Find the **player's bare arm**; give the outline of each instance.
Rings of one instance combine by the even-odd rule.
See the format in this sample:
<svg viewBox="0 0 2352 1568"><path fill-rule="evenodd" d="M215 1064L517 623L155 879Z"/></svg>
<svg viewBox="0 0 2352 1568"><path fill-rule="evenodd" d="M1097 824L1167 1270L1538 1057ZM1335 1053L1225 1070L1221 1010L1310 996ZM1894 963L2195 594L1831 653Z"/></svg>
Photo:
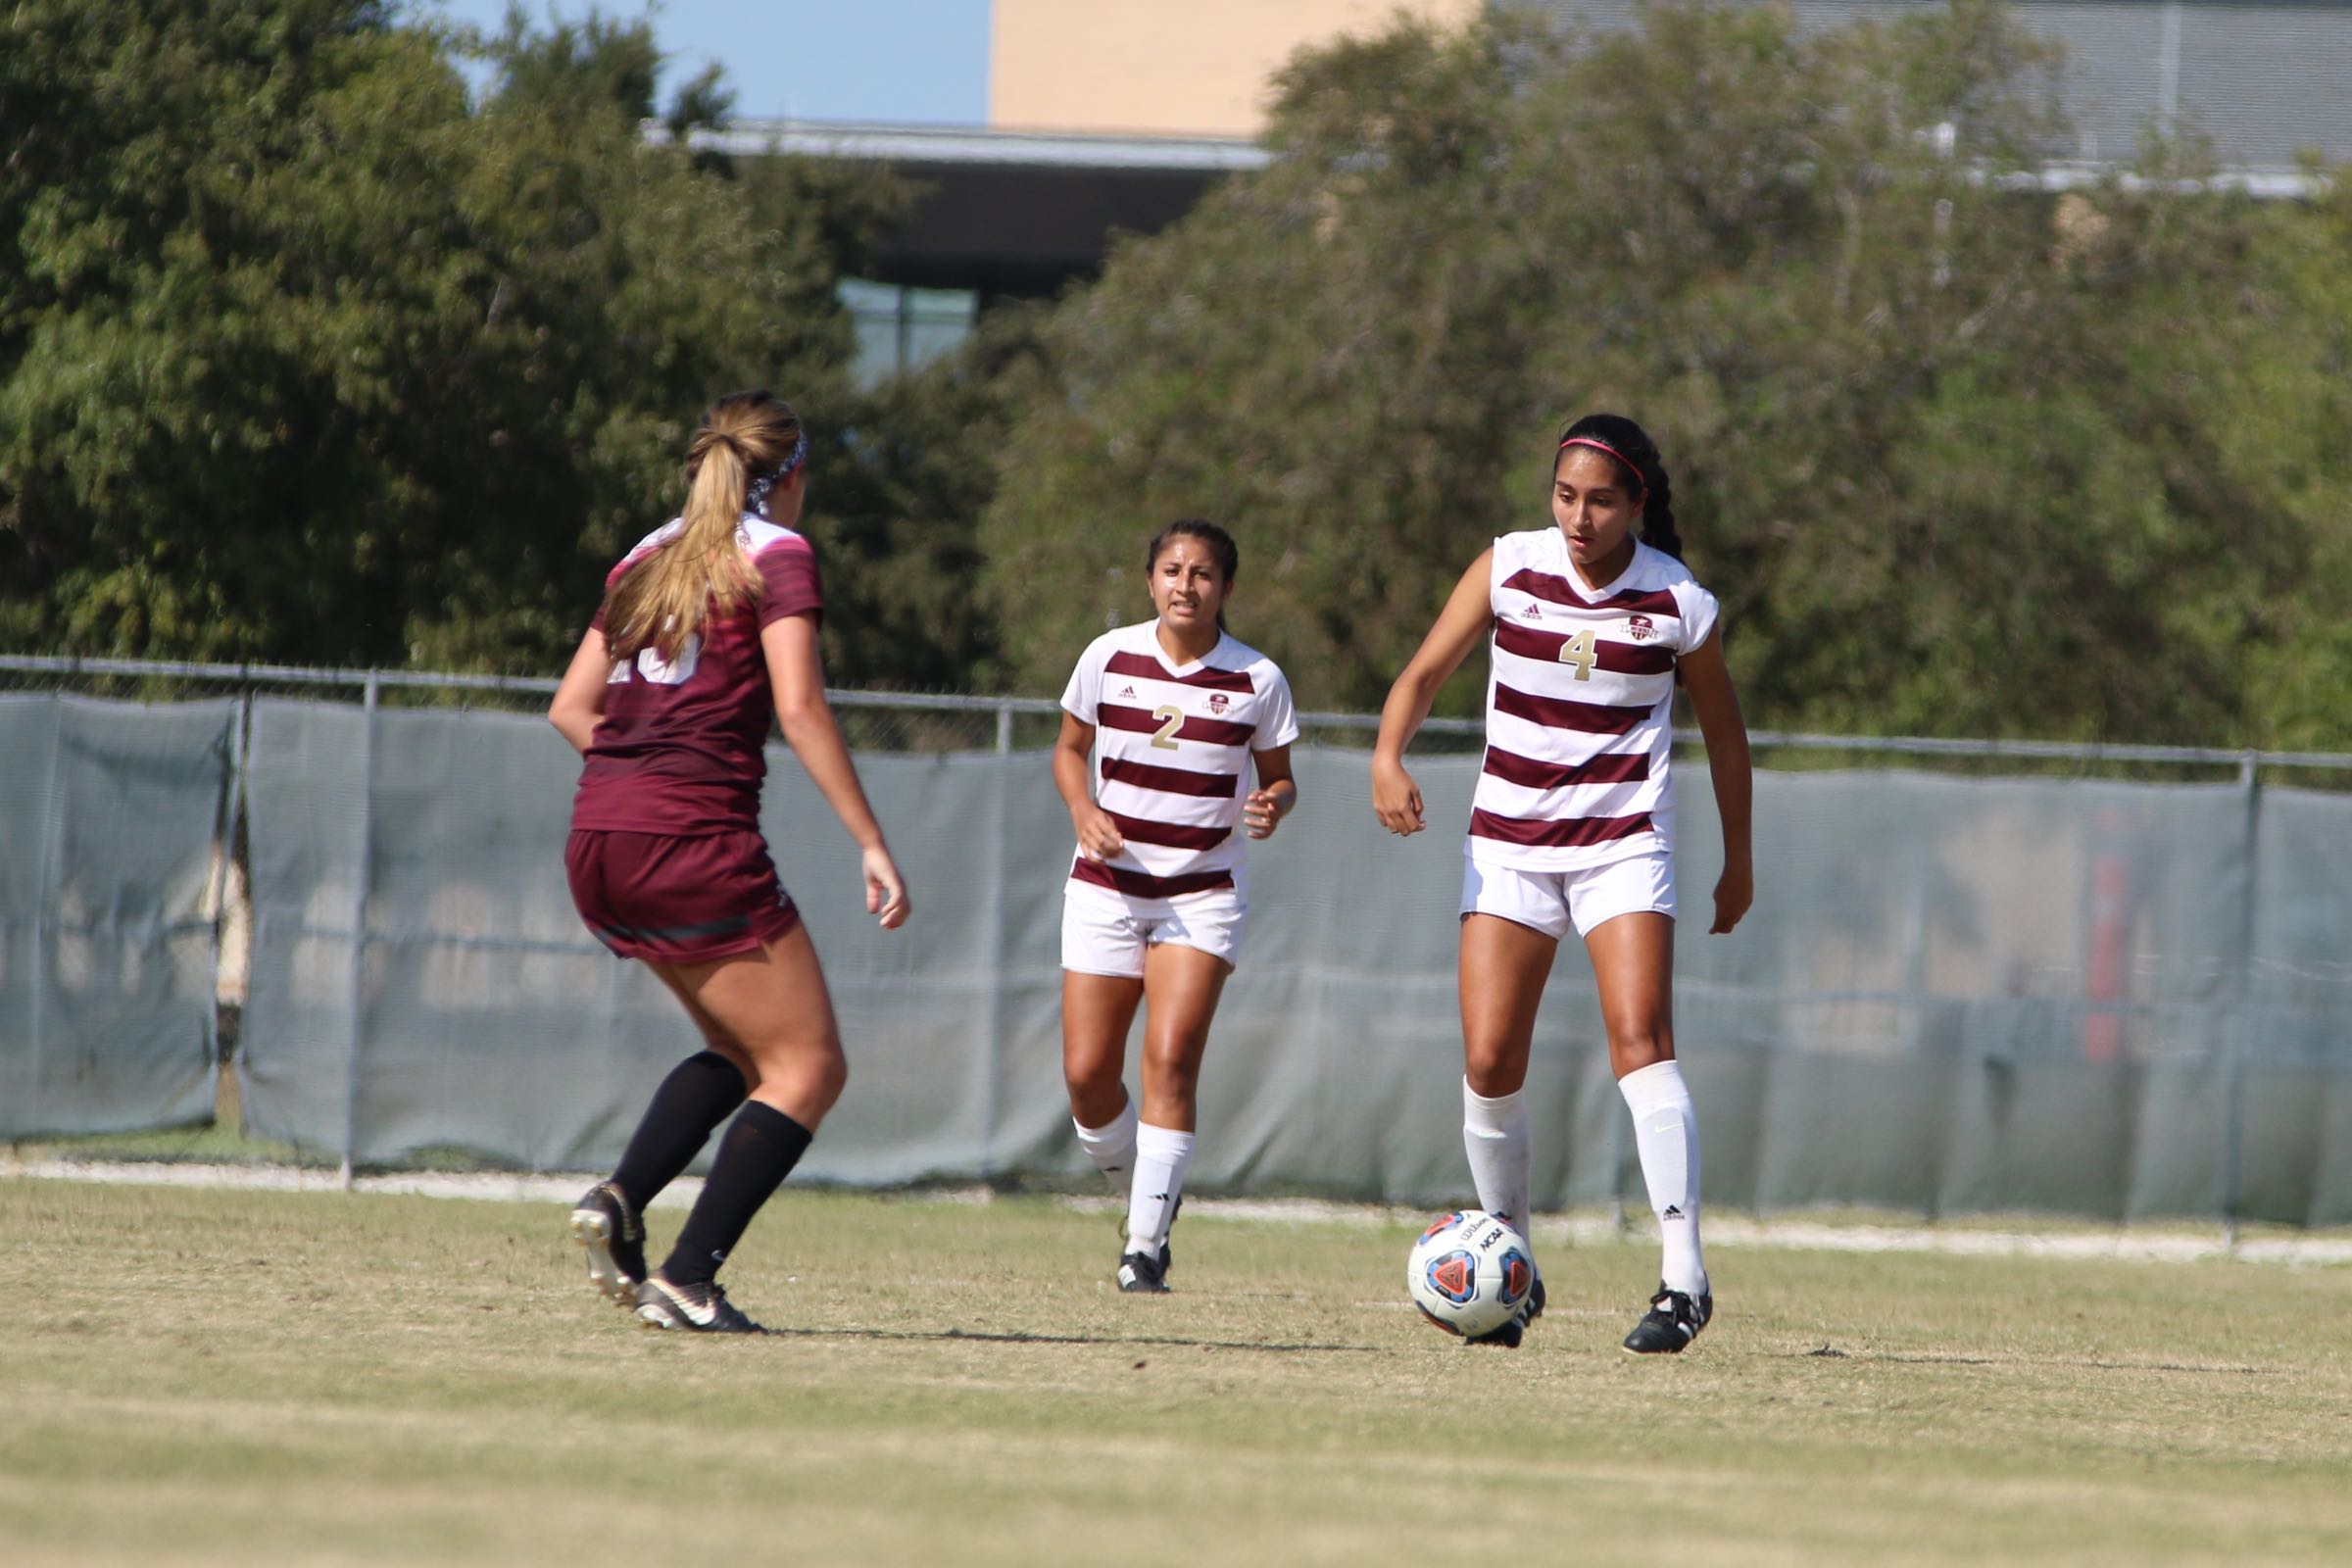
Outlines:
<svg viewBox="0 0 2352 1568"><path fill-rule="evenodd" d="M1753 899L1751 821L1752 783L1748 738L1739 702L1722 652L1722 634L1720 622L1704 643L1679 662L1685 689L1704 738L1713 788L1721 819L1724 844L1724 869L1716 887L1712 934L1729 933L1746 912Z"/></svg>
<svg viewBox="0 0 2352 1568"><path fill-rule="evenodd" d="M548 719L579 753L585 754L593 739L595 728L603 714L612 661L604 632L592 628L585 634L561 682L549 709Z"/></svg>
<svg viewBox="0 0 2352 1568"><path fill-rule="evenodd" d="M1282 818L1297 806L1298 792L1291 766L1290 746L1285 745L1251 753L1257 785L1246 799L1243 814L1249 838L1265 839L1274 833Z"/></svg>
<svg viewBox="0 0 2352 1568"><path fill-rule="evenodd" d="M848 750L824 697L823 674L815 618L796 613L770 622L760 634L777 716L786 741L860 850L867 907L884 929L898 929L912 911L906 885L885 844L882 831L862 790Z"/></svg>
<svg viewBox="0 0 2352 1568"><path fill-rule="evenodd" d="M1462 576L1428 634L1395 683L1384 705L1371 765L1374 811L1382 826L1400 836L1422 831L1426 825L1423 802L1417 786L1403 765L1403 754L1427 717L1437 693L1487 632L1492 616L1489 581L1493 548L1478 556Z"/></svg>
<svg viewBox="0 0 2352 1568"><path fill-rule="evenodd" d="M1119 854L1126 847L1114 821L1094 800L1091 788L1090 767L1096 728L1064 711L1053 758L1054 783L1070 813L1081 851L1089 860L1102 861Z"/></svg>

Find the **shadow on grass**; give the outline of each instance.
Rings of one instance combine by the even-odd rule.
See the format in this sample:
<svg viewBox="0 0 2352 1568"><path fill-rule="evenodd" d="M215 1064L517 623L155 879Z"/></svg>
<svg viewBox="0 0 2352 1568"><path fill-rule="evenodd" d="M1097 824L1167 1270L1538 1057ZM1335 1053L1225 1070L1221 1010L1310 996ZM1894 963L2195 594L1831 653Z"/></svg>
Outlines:
<svg viewBox="0 0 2352 1568"><path fill-rule="evenodd" d="M2162 1362L2127 1362L2075 1357L1993 1356L1924 1353L1891 1353L1838 1350L1827 1346L1797 1353L1799 1358L1848 1359L1863 1364L1876 1363L2018 1368L2060 1367L2090 1371L2146 1373L2150 1372L2271 1377L2288 1375L2282 1368L2242 1365L2205 1364Z"/></svg>
<svg viewBox="0 0 2352 1568"><path fill-rule="evenodd" d="M1165 1336L1103 1336L965 1330L918 1331L858 1328L822 1328L791 1327L768 1329L769 1336L908 1342L973 1342L1008 1345L1177 1348L1294 1354L1377 1354L1371 1346L1223 1341Z"/></svg>

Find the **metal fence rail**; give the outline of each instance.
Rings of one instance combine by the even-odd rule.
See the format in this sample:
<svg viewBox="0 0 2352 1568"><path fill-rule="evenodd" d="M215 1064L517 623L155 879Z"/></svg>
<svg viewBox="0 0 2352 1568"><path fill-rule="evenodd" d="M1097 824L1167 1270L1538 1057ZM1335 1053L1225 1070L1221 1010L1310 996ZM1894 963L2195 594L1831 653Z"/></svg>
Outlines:
<svg viewBox="0 0 2352 1568"><path fill-rule="evenodd" d="M374 706L389 692L539 699L552 695L559 684L553 677L54 656L0 655L0 674L51 679L14 681L19 688L97 682L115 687L104 695L123 695L122 683L148 683L147 697L157 683L182 683L217 695L289 688L350 693L362 706ZM2069 762L2086 770L2132 764L2183 769L2230 769L2244 781L2264 770L2332 773L2352 779L2352 752L2318 752L2022 739L1856 735L1757 728L1748 735L1755 749L1945 760ZM1053 718L1060 710L1053 698L832 689L827 697L839 710L875 714L913 713L952 716L985 734L1000 753L1014 750L1020 719ZM1330 744L1370 737L1379 727L1377 713L1310 711L1299 713L1300 726ZM1431 717L1421 728L1424 736L1465 738L1483 733L1481 720L1460 717ZM1696 730L1677 728L1677 743L1698 744Z"/></svg>

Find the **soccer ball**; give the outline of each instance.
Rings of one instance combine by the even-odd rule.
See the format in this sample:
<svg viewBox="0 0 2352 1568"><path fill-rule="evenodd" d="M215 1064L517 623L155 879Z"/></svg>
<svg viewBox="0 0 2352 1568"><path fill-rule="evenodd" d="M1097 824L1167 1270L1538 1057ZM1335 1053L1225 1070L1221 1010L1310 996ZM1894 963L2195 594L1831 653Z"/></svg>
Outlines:
<svg viewBox="0 0 2352 1568"><path fill-rule="evenodd" d="M1508 1221L1475 1209L1447 1214L1427 1227L1408 1251L1407 1289L1414 1304L1431 1323L1449 1334L1472 1338L1499 1328L1523 1307L1537 1277L1528 1243Z"/></svg>

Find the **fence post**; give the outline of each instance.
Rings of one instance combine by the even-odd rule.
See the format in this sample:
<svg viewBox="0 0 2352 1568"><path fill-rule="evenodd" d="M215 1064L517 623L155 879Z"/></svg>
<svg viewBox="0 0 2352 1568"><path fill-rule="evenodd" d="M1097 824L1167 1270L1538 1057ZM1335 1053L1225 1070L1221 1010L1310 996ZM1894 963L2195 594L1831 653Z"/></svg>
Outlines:
<svg viewBox="0 0 2352 1568"><path fill-rule="evenodd" d="M1010 760L1013 711L1009 701L1000 700L996 706L994 776L991 789L993 819L988 855L990 883L986 955L988 997L983 1064L981 1148L978 1173L984 1181L997 1175L1003 1096L1004 1014L1004 965L1008 944L1005 903Z"/></svg>
<svg viewBox="0 0 2352 1568"><path fill-rule="evenodd" d="M368 670L364 688L360 805L352 911L349 1003L349 1036L346 1062L344 1132L340 1181L346 1192L354 1188L365 979L366 930L371 887L372 834L372 765L380 692L379 671Z"/></svg>
<svg viewBox="0 0 2352 1568"><path fill-rule="evenodd" d="M64 701L50 704L55 716L39 830L41 837L35 884L35 906L31 923L31 987L27 1023L33 1068L30 1081L36 1102L45 1105L45 1066L46 998L51 982L50 970L59 945L55 939L58 923L57 878L63 833L58 794L61 760L66 748L65 720L68 712Z"/></svg>
<svg viewBox="0 0 2352 1568"><path fill-rule="evenodd" d="M2242 1191L2246 1005L2250 999L2253 938L2256 924L2260 790L2256 754L2249 750L2241 760L2237 779L2244 796L2245 893L2235 972L2232 983L2238 1004L2230 1010L2225 1041L2224 1131L2222 1188L2224 1250L2233 1254L2239 1239L2239 1212Z"/></svg>
<svg viewBox="0 0 2352 1568"><path fill-rule="evenodd" d="M226 1080L235 1070L221 1049L220 1026L227 960L225 936L230 923L229 893L240 883L235 871L237 831L243 808L244 774L250 730L253 696L250 690L236 699L229 737L222 798L216 825L217 864L206 895L213 914L208 971L212 978L212 1064L216 1112L226 1089ZM240 983L240 1019L243 993Z"/></svg>

